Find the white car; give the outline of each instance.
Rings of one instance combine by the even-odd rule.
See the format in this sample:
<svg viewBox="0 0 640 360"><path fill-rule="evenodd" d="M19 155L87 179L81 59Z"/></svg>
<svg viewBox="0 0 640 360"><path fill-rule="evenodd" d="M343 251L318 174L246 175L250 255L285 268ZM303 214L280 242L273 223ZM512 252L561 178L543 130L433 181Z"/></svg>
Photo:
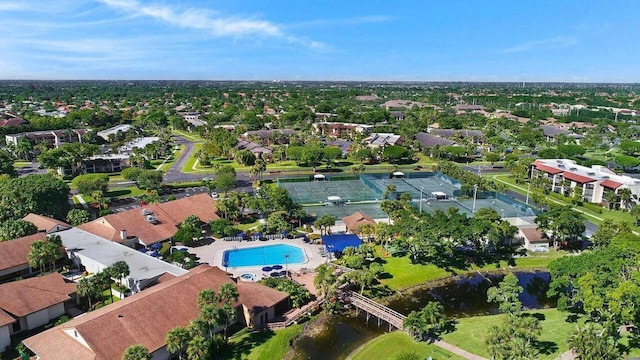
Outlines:
<svg viewBox="0 0 640 360"><path fill-rule="evenodd" d="M219 196L217 192L213 192L212 191L211 196L213 199L218 199L219 197Z"/></svg>

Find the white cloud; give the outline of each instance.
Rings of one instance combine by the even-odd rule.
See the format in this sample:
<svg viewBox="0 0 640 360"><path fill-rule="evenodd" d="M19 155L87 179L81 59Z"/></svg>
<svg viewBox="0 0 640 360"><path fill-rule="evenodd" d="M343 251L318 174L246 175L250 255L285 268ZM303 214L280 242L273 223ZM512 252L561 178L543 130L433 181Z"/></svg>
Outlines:
<svg viewBox="0 0 640 360"><path fill-rule="evenodd" d="M289 28L311 28L315 27L338 26L348 26L373 23L389 22L395 20L395 18L390 16L382 15L371 15L369 16L365 16L341 19L320 19L302 22L290 25Z"/></svg>
<svg viewBox="0 0 640 360"><path fill-rule="evenodd" d="M497 52L502 53L515 53L535 50L540 49L566 48L574 45L578 43L580 39L574 36L560 36L552 38L540 40L526 42L509 48L502 49Z"/></svg>
<svg viewBox="0 0 640 360"><path fill-rule="evenodd" d="M233 16L228 17L218 16L210 10L190 8L191 9L179 10L168 6L160 5L144 5L134 0L100 0L110 7L124 11L136 16L144 16L153 18L175 26L197 29L208 30L215 36L235 36L258 35L277 37L281 37L284 35L280 26L265 20L235 17Z"/></svg>

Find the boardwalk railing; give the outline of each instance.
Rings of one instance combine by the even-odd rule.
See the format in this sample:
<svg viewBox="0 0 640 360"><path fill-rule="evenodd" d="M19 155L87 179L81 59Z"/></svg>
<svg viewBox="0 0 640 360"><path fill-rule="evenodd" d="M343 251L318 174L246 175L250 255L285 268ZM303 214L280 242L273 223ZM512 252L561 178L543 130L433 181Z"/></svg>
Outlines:
<svg viewBox="0 0 640 360"><path fill-rule="evenodd" d="M278 322L271 322L266 324L265 328L270 330L281 329L289 326L295 323L297 320L313 311L315 309L325 301L325 297L324 296L306 305L296 314L292 317L284 321Z"/></svg>
<svg viewBox="0 0 640 360"><path fill-rule="evenodd" d="M372 315L394 327L400 330L403 330L403 323L406 316L396 311L378 303L364 296L352 291L345 291L344 293L347 297L347 298L353 306L364 311L368 314Z"/></svg>

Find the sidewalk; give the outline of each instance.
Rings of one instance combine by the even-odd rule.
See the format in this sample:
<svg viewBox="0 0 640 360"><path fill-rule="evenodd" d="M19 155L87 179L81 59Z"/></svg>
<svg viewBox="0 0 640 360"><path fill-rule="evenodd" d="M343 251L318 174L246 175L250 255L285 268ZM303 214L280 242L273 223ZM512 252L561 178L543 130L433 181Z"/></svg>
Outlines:
<svg viewBox="0 0 640 360"><path fill-rule="evenodd" d="M450 352L470 360L489 360L485 358L474 354L473 354L453 345L440 340L436 340L432 343L435 345Z"/></svg>

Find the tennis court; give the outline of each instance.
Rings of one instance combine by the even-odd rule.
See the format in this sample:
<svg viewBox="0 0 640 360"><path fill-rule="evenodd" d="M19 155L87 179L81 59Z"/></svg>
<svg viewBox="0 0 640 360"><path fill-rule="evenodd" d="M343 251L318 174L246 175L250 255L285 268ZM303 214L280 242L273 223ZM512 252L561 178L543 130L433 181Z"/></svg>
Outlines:
<svg viewBox="0 0 640 360"><path fill-rule="evenodd" d="M376 201L371 203L363 203L347 204L336 206L328 206L320 205L304 206L303 209L309 214L316 217L319 217L326 214L338 218L338 219L352 214L357 211L361 211L367 215L371 216L374 219L385 219L389 216L380 209L380 204Z"/></svg>
<svg viewBox="0 0 640 360"><path fill-rule="evenodd" d="M477 210L481 208L489 208L493 209L504 218L507 217L512 217L535 216L534 210L523 206L515 205L496 199L486 198L488 199L476 199L475 209ZM472 216L473 214L473 199L438 200L432 199L423 200L422 207L422 211L432 213L436 210L446 211L452 207L457 208L459 212ZM418 208L421 206L419 200L418 200L413 202L413 205Z"/></svg>
<svg viewBox="0 0 640 360"><path fill-rule="evenodd" d="M436 210L446 211L452 207L458 208L460 212L471 216L473 212L473 199L456 197L460 193L461 183L445 175L437 173L413 173L407 178L391 178L386 174L360 174L360 180L346 180L324 181L279 182L279 186L286 189L294 203L302 204L308 213L318 217L326 214L340 218L351 214L359 210L376 219L386 218L387 214L382 211L379 206L384 192L388 185L395 185L397 195L406 192L411 194L413 207L420 208L420 199L422 198L422 211L432 213ZM538 211L501 193L478 191L474 209L491 208L495 210L503 217L532 216ZM332 205L325 205L330 197L338 196L346 204ZM433 193L443 193L447 196L446 200L436 200Z"/></svg>
<svg viewBox="0 0 640 360"><path fill-rule="evenodd" d="M376 194L360 180L343 180L339 181L298 182L281 182L280 186L284 188L288 191L290 197L294 203L304 204L325 203L329 196L338 196L344 201L360 201L380 199L380 196Z"/></svg>

